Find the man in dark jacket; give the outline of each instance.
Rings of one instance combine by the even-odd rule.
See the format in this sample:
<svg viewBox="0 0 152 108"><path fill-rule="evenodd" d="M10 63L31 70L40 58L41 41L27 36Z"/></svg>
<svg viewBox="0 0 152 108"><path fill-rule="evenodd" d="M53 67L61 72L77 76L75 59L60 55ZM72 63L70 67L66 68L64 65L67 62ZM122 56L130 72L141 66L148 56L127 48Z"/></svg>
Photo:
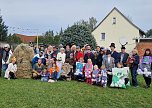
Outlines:
<svg viewBox="0 0 152 108"><path fill-rule="evenodd" d="M87 48L87 52L84 57L84 62L87 63L88 59L91 59L94 66L95 64L95 57L93 53L91 51L91 47L89 45Z"/></svg>
<svg viewBox="0 0 152 108"><path fill-rule="evenodd" d="M120 54L120 63L124 66L122 67L127 67L127 62L129 55L130 54L126 53L125 49L127 49L123 46L122 46Z"/></svg>
<svg viewBox="0 0 152 108"><path fill-rule="evenodd" d="M119 53L115 51L115 43L111 43L110 47L111 51L111 55L114 59L115 65L116 66L118 65L116 64L120 62L120 54Z"/></svg>

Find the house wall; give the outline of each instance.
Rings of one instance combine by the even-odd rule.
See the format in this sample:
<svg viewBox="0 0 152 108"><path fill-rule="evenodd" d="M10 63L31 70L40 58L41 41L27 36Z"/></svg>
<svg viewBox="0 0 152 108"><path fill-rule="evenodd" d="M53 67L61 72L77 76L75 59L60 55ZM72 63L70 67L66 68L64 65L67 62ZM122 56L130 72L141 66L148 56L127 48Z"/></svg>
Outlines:
<svg viewBox="0 0 152 108"><path fill-rule="evenodd" d="M127 52L130 52L134 47L135 49L136 44L134 40L133 39L133 38L138 37L139 37L139 30L133 26L123 17L122 16L118 11L114 10L113 10L111 14L95 29L92 33L95 38L97 43L99 46L103 46L109 48L110 43L114 42L116 45L116 50L120 51L121 45L119 42L119 40L122 36L123 37L127 38L128 42L128 46L127 44L126 47ZM105 41L103 41L99 38L101 38L101 33L105 33L106 37ZM116 24L112 24L113 17L116 17Z"/></svg>

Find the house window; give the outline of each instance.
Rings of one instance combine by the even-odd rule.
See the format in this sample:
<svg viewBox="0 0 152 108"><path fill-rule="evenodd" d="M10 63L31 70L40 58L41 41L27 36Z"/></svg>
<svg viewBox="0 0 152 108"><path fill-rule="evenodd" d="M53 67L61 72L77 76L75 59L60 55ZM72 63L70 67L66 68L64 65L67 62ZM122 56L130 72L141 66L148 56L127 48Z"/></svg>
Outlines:
<svg viewBox="0 0 152 108"><path fill-rule="evenodd" d="M113 19L112 23L115 24L116 24L116 17L113 17Z"/></svg>
<svg viewBox="0 0 152 108"><path fill-rule="evenodd" d="M105 40L105 33L101 33L101 40Z"/></svg>

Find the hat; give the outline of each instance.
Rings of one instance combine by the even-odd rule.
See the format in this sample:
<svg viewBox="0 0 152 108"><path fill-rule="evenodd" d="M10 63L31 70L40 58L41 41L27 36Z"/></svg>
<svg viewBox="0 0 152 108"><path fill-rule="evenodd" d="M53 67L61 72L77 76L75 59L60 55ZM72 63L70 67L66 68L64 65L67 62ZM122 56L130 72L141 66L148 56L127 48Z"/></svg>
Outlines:
<svg viewBox="0 0 152 108"><path fill-rule="evenodd" d="M59 47L63 47L62 43L61 45L60 43Z"/></svg>
<svg viewBox="0 0 152 108"><path fill-rule="evenodd" d="M109 50L107 50L106 55L112 54L111 53L111 51Z"/></svg>
<svg viewBox="0 0 152 108"><path fill-rule="evenodd" d="M79 49L80 47L81 46L76 46L76 49Z"/></svg>
<svg viewBox="0 0 152 108"><path fill-rule="evenodd" d="M6 45L5 43L4 48L9 48L10 47L7 43Z"/></svg>
<svg viewBox="0 0 152 108"><path fill-rule="evenodd" d="M114 47L115 49L115 43L110 43L112 44L108 47Z"/></svg>
<svg viewBox="0 0 152 108"><path fill-rule="evenodd" d="M11 60L11 61L15 61L16 63L16 58L14 56Z"/></svg>
<svg viewBox="0 0 152 108"><path fill-rule="evenodd" d="M125 46L122 46L121 49L126 49Z"/></svg>

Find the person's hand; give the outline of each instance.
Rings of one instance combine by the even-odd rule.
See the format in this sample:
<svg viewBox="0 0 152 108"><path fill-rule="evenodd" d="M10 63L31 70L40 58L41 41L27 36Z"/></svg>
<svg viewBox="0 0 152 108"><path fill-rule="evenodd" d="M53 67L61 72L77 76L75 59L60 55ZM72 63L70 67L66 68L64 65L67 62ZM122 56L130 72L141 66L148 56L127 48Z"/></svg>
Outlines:
<svg viewBox="0 0 152 108"><path fill-rule="evenodd" d="M133 60L131 60L130 63L133 63Z"/></svg>

